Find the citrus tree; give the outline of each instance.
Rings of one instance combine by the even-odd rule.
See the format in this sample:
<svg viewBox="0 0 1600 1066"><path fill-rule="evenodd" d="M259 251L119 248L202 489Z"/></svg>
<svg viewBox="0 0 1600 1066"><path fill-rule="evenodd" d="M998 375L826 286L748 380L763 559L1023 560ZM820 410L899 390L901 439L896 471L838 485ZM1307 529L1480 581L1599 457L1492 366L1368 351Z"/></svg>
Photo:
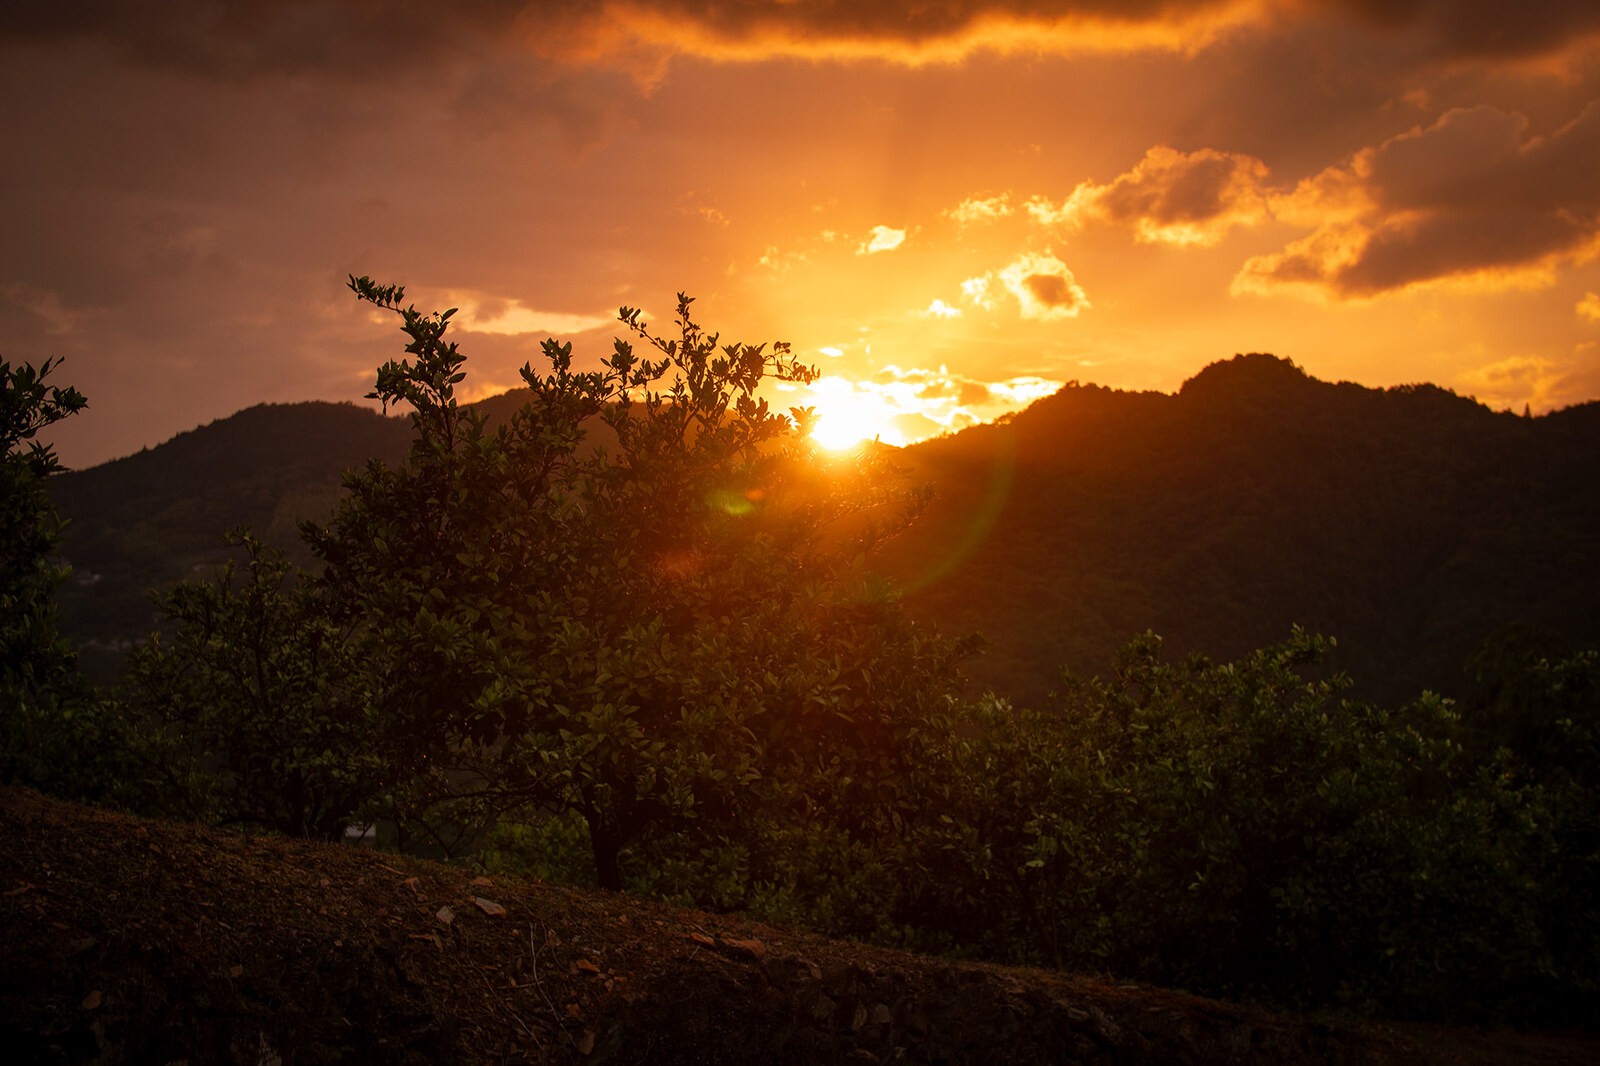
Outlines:
<svg viewBox="0 0 1600 1066"><path fill-rule="evenodd" d="M619 312L627 334L595 371L574 371L570 343L544 342L541 368L522 367L527 403L496 427L456 399L465 359L445 336L452 312L428 315L403 304L403 289L351 278L357 297L399 316L409 358L380 367L374 399L410 407L417 438L403 467L372 465L354 477L332 521L303 531L322 561L330 603L370 637L373 699L412 781L426 776L425 802L543 810L584 820L600 885L619 888L625 849L668 832L757 824L753 811L826 805L860 832L872 831L895 801L919 710L953 691L955 665L964 651L906 623L893 597L877 590L863 567L870 554L919 510L927 495L903 482L877 450L825 464L808 437L812 411L774 412L756 391L765 380L809 382L816 372L795 360L787 345L727 344L692 321L689 299L680 295L673 337L657 337L636 308ZM401 819L420 801L414 788L391 807Z"/></svg>
<svg viewBox="0 0 1600 1066"><path fill-rule="evenodd" d="M72 651L58 633L54 593L67 573L53 554L62 526L49 496L47 479L62 466L52 448L38 440L39 431L85 408L87 400L73 388L46 384L59 362L47 360L38 366L0 362L0 780L37 780L44 767L40 764L54 706L61 698L77 694L81 688Z"/></svg>
<svg viewBox="0 0 1600 1066"><path fill-rule="evenodd" d="M245 553L244 566L230 562L212 578L177 583L155 595L168 624L165 631L134 652L116 711L141 730L125 755L130 773L137 766L150 781L143 804L224 823L259 825L290 835L338 839L395 775L388 736L375 716L362 636L328 609L321 588L246 531L234 531L225 539Z"/></svg>

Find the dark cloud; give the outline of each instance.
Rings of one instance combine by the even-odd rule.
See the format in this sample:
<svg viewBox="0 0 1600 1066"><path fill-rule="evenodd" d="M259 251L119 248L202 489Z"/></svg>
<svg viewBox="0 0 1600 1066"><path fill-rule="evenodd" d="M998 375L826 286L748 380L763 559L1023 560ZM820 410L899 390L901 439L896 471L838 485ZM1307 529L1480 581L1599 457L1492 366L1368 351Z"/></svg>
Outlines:
<svg viewBox="0 0 1600 1066"><path fill-rule="evenodd" d="M1600 5L1590 0L1540 0L1534 3L1507 3L1502 0L1318 0L1315 6L1354 16L1360 21L1381 31L1419 30L1435 41L1441 51L1457 56L1519 56L1549 52L1578 37L1600 32Z"/></svg>
<svg viewBox="0 0 1600 1066"><path fill-rule="evenodd" d="M1547 269L1556 260L1582 256L1600 244L1600 100L1589 104L1574 121L1544 137L1528 137L1525 117L1488 106L1450 111L1429 127L1411 131L1358 154L1347 167L1330 168L1281 200L1283 213L1322 221L1313 233L1279 254L1251 259L1236 282L1237 289L1260 289L1280 285L1309 285L1339 296L1367 296L1416 284L1448 279L1487 278L1492 285L1527 271Z"/></svg>
<svg viewBox="0 0 1600 1066"><path fill-rule="evenodd" d="M990 278L997 278L1018 304L1022 318L1046 321L1075 317L1092 306L1086 294L1066 265L1047 250L1043 253L1027 252L1020 255L1003 269L985 276L984 287L975 291L983 292ZM985 298L979 297L980 306L988 306Z"/></svg>
<svg viewBox="0 0 1600 1066"><path fill-rule="evenodd" d="M1250 156L1206 150L1183 154L1163 145L1152 148L1135 168L1105 185L1081 184L1059 210L1039 208L1033 213L1042 220L1065 220L1076 224L1088 217L1134 228L1144 241L1181 244L1215 244L1233 225L1256 222L1265 215L1264 186L1268 171L1264 163Z"/></svg>
<svg viewBox="0 0 1600 1066"><path fill-rule="evenodd" d="M1224 0L1195 0L1179 6L1155 0L1089 0L1066 4L1040 0L999 3L799 2L779 4L749 0L650 0L626 4L595 0L458 0L445 7L422 0L262 0L247 4L219 4L212 0L156 0L136 5L116 0L88 0L72 4L13 4L0 15L0 40L94 40L121 48L152 64L223 74L318 70L359 74L410 67L472 47L474 41L516 38L547 57L591 58L600 51L652 43L673 47L695 40L725 44L863 41L913 45L960 36L995 17L1033 22L1080 14L1127 23L1153 19L1174 8L1202 11L1225 7Z"/></svg>
<svg viewBox="0 0 1600 1066"><path fill-rule="evenodd" d="M1528 138L1526 117L1488 106L1450 111L1429 127L1393 138L1361 160L1367 184L1381 210L1399 211L1415 209L1460 212L1503 210L1514 212L1564 210L1592 219L1600 200L1600 101L1590 103L1575 120L1548 136Z"/></svg>
<svg viewBox="0 0 1600 1066"><path fill-rule="evenodd" d="M981 382L963 378L951 377L942 377L921 387L917 392L918 399L927 401L950 399L963 406L974 406L991 402L995 397L989 386Z"/></svg>
<svg viewBox="0 0 1600 1066"><path fill-rule="evenodd" d="M981 405L991 402L994 398L992 390L985 384L973 381L962 381L958 401L961 405L970 406Z"/></svg>
<svg viewBox="0 0 1600 1066"><path fill-rule="evenodd" d="M649 66L642 53L685 52L750 56L819 49L892 54L901 49L952 48L958 55L1002 25L1034 29L1089 20L1113 28L1173 31L1252 16L1229 0L996 0L909 3L904 0L635 0L459 0L445 7L422 0L280 0L223 4L210 0L158 0L134 5L117 0L87 0L72 4L11 4L0 16L0 40L95 40L127 51L152 64L225 76L313 71L358 77L391 70L421 73L429 62L476 52L484 41L515 41L547 59L580 62L602 58ZM1261 24L1330 15L1380 35L1422 37L1436 56L1521 56L1551 51L1579 36L1600 31L1600 7L1591 0L1548 0L1516 6L1492 0L1305 0L1298 10L1264 3L1254 18ZM1008 46L1038 50L1082 49L1085 37L1070 33L1015 35Z"/></svg>
<svg viewBox="0 0 1600 1066"><path fill-rule="evenodd" d="M1066 278L1056 274L1030 274L1023 277L1022 283L1037 302L1049 308L1071 307L1075 302L1074 296Z"/></svg>
<svg viewBox="0 0 1600 1066"><path fill-rule="evenodd" d="M71 4L12 4L0 16L0 39L15 41L95 41L118 48L151 65L223 76L241 76L264 72L322 72L359 76L382 70L414 69L474 42L506 33L527 6L517 0L467 0L450 4L448 10L417 0L261 0L257 2L220 4L210 0L150 0L135 5L114 0L87 0Z"/></svg>
<svg viewBox="0 0 1600 1066"><path fill-rule="evenodd" d="M1157 20L1173 14L1212 11L1227 7L1226 0L1189 0L1177 4L1163 0L1007 0L980 2L909 3L904 0L798 0L788 3L771 3L758 0L654 0L631 7L648 10L666 23L698 27L724 40L747 40L777 35L805 39L889 41L916 44L960 35L996 18L1037 24L1072 17L1089 17L1125 22Z"/></svg>
<svg viewBox="0 0 1600 1066"><path fill-rule="evenodd" d="M1173 170L1162 183L1123 178L1112 184L1099 198L1099 204L1111 220L1124 222L1146 217L1160 225L1213 219L1231 205L1231 192L1242 161L1216 153L1207 153L1187 160L1187 165Z"/></svg>
<svg viewBox="0 0 1600 1066"><path fill-rule="evenodd" d="M657 28L681 27L696 34L731 43L759 41L895 43L914 46L961 37L999 21L1037 25L1077 18L1124 25L1173 24L1208 16L1232 15L1237 6L1222 0L988 0L977 2L911 3L904 0L795 0L783 4L752 0L647 0L629 5L592 3L571 6L583 21L625 21L630 13L641 13ZM1415 33L1430 38L1441 52L1462 55L1507 56L1546 52L1576 37L1600 30L1600 7L1591 0L1543 0L1530 4L1508 4L1500 0L1305 0L1301 14L1334 14L1381 33ZM1262 4L1257 19L1295 17L1293 7ZM548 17L569 5L540 4Z"/></svg>
<svg viewBox="0 0 1600 1066"><path fill-rule="evenodd" d="M1334 271L1329 281L1341 294L1366 296L1412 284L1497 269L1510 269L1535 264L1547 256L1577 249L1595 235L1592 218L1585 226L1552 211L1543 213L1498 211L1485 215L1453 213L1437 213L1414 224L1386 225L1376 229L1355 262Z"/></svg>

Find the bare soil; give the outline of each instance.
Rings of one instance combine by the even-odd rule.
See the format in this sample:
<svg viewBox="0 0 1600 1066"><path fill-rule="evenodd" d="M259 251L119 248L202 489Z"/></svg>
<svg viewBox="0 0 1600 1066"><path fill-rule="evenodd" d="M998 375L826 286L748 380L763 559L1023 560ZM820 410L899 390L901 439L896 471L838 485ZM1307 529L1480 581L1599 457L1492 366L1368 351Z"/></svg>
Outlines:
<svg viewBox="0 0 1600 1066"><path fill-rule="evenodd" d="M25 1063L247 1063L259 1066L334 1063L1117 1063L1571 1064L1600 1062L1600 1038L1576 1034L1524 1034L1304 1019L1162 990L1062 974L919 957L613 895L517 879L475 877L472 870L344 846L143 820L55 801L24 790L0 788L0 1056Z"/></svg>

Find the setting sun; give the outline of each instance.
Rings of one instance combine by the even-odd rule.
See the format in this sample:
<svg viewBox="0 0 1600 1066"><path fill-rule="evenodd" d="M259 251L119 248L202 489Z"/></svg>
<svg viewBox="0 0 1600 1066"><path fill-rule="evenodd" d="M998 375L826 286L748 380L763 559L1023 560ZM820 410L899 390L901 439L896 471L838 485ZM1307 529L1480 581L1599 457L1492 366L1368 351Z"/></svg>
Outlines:
<svg viewBox="0 0 1600 1066"><path fill-rule="evenodd" d="M810 387L812 404L817 411L818 419L811 432L812 439L830 450L846 450L865 440L878 439L885 443L901 446L907 442L893 421L899 411L881 396L858 390L853 383L838 377L821 378Z"/></svg>

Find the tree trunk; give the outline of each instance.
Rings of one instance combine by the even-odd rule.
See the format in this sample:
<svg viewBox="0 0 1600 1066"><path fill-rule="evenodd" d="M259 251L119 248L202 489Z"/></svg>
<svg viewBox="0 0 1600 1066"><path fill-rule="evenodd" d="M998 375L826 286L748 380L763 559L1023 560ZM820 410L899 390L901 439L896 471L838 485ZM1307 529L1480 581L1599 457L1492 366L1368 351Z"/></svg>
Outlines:
<svg viewBox="0 0 1600 1066"><path fill-rule="evenodd" d="M619 834L610 831L596 818L590 818L588 822L592 849L596 868L598 888L619 893L622 888L618 858L623 841Z"/></svg>

